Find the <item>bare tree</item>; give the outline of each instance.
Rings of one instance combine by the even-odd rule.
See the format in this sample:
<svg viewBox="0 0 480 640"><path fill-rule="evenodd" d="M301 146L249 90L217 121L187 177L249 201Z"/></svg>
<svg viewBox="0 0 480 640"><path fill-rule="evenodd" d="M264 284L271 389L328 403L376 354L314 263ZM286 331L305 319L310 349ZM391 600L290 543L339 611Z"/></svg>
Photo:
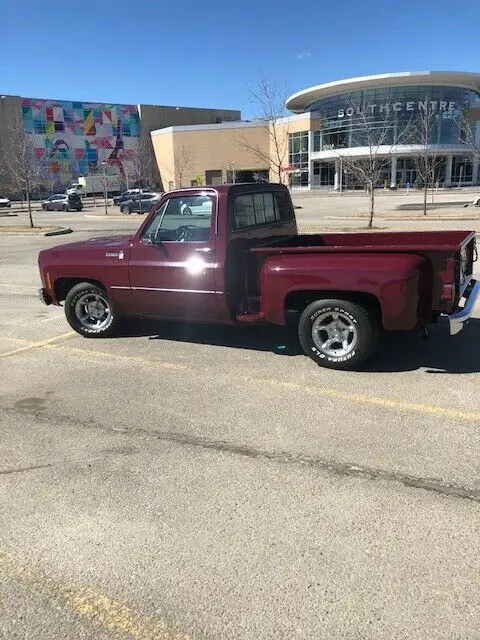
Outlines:
<svg viewBox="0 0 480 640"><path fill-rule="evenodd" d="M479 109L477 105L464 104L462 108L459 120L460 136L460 142L468 147L468 149L472 154L473 158L478 160L480 157L480 139L478 135L479 123L480 118L478 113ZM475 91L477 95L480 94L480 86L475 85L471 88ZM472 175L472 182L475 183L477 176Z"/></svg>
<svg viewBox="0 0 480 640"><path fill-rule="evenodd" d="M339 139L336 144L345 145L345 150L339 150L336 154L347 171L352 175L355 182L360 183L367 193L369 198L369 218L368 227L372 228L373 224L375 205L375 190L386 170L390 165L395 144L401 144L402 139L406 136L406 127L398 123L397 114L389 104L372 106L378 109L378 114L371 108L354 100L352 96L350 100L351 106L346 111L345 117L351 117L351 125L349 131L341 135L348 136L349 139ZM364 150L360 155L352 155L351 147Z"/></svg>
<svg viewBox="0 0 480 640"><path fill-rule="evenodd" d="M138 149L133 157L131 165L132 167L132 173L130 177L132 177L134 181L133 187L143 187L147 186L151 188L157 183L159 178L157 165L154 160L152 143L150 139L140 137Z"/></svg>
<svg viewBox="0 0 480 640"><path fill-rule="evenodd" d="M277 83L262 75L256 87L249 87L250 100L254 107L253 117L264 130L267 143L264 147L249 140L244 136L234 139L235 143L242 148L254 154L275 176L277 181L282 184L285 168L288 163L288 121L284 120L289 114L285 106L286 92L280 89Z"/></svg>
<svg viewBox="0 0 480 640"><path fill-rule="evenodd" d="M174 169L176 188L182 188L185 174L191 171L192 163L192 153L190 147L182 144L174 153Z"/></svg>
<svg viewBox="0 0 480 640"><path fill-rule="evenodd" d="M21 191L26 197L30 226L34 227L31 202L32 194L42 183L45 172L45 162L36 158L32 143L25 129L21 112L16 112L7 120L7 127L10 145L3 147L0 162L4 167L7 184L14 190Z"/></svg>
<svg viewBox="0 0 480 640"><path fill-rule="evenodd" d="M423 100L419 102L419 110L411 124L410 131L411 142L418 150L417 154L414 159L416 171L421 180L423 191L423 214L427 216L427 205L428 189L431 189L432 204L434 200L435 186L443 177L443 158L436 153L442 118L447 116L458 124L458 117L447 112L441 112L436 109L437 103L430 100L430 96L425 96Z"/></svg>

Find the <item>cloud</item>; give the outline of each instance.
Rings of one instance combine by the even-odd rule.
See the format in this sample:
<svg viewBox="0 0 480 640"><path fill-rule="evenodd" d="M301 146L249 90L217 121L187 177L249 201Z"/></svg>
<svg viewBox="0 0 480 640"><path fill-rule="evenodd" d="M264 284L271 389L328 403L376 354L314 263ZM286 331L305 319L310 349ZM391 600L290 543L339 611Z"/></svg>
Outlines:
<svg viewBox="0 0 480 640"><path fill-rule="evenodd" d="M298 53L295 55L296 59L301 60L311 56L311 52L310 52L306 50L303 50L299 53Z"/></svg>

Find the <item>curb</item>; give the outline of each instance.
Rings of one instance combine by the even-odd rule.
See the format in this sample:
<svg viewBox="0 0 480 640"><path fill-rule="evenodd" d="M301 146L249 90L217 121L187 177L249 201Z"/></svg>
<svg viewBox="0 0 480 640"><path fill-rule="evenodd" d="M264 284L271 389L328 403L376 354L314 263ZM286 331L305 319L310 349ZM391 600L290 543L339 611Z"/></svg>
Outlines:
<svg viewBox="0 0 480 640"><path fill-rule="evenodd" d="M62 235L71 233L74 231L70 228L68 227L64 227L54 231L46 232L43 235L47 237L52 236Z"/></svg>
<svg viewBox="0 0 480 640"><path fill-rule="evenodd" d="M2 231L0 226L0 236L17 237L30 237L53 236L67 234L74 232L71 228L64 227L53 231L47 232L40 231L35 233L36 232L24 232L18 231L14 232Z"/></svg>
<svg viewBox="0 0 480 640"><path fill-rule="evenodd" d="M128 215L126 214L118 215L120 214L105 215L85 214L81 217L85 218L101 220L106 220L110 219L115 220L122 220L129 221L133 219L137 219L138 218L133 218L133 214ZM143 214L143 218L139 216L138 220L144 219L145 214Z"/></svg>
<svg viewBox="0 0 480 640"><path fill-rule="evenodd" d="M480 220L480 216L472 217L451 216L447 217L429 216L427 213L427 216L410 216L406 217L398 216L391 216L385 217L381 215L374 215L374 219L389 222L419 222L423 221L428 222L428 221L435 222L447 221L451 222L454 221L463 222L467 221L475 222ZM328 220L344 220L361 221L367 219L368 221L368 213L363 216L325 216L324 218Z"/></svg>
<svg viewBox="0 0 480 640"><path fill-rule="evenodd" d="M14 217L18 217L18 214L16 213L0 213L0 217L5 218Z"/></svg>

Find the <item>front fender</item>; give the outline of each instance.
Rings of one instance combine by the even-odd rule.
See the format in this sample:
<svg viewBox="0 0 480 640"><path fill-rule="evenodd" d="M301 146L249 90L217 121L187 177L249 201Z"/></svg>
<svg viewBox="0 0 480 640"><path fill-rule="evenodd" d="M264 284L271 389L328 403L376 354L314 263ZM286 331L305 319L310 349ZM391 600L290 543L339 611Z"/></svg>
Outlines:
<svg viewBox="0 0 480 640"><path fill-rule="evenodd" d="M39 256L39 269L43 286L52 299L53 304L59 304L56 293L58 289L62 290L62 283L86 281L96 281L104 287L120 312L126 312L133 306L133 297L130 288L128 265L130 249L119 249L107 247L102 249L94 248L90 250L72 247L69 251L54 248L42 251Z"/></svg>
<svg viewBox="0 0 480 640"><path fill-rule="evenodd" d="M417 323L421 289L419 285L422 268L426 263L425 258L412 254L368 253L327 253L323 254L287 254L272 256L265 261L260 272L260 311L267 321L277 324L286 324L286 299L289 294L303 292L318 292L323 297L328 297L330 291L338 297L343 293L369 294L377 299L381 310L383 327L390 330L405 330L414 328Z"/></svg>

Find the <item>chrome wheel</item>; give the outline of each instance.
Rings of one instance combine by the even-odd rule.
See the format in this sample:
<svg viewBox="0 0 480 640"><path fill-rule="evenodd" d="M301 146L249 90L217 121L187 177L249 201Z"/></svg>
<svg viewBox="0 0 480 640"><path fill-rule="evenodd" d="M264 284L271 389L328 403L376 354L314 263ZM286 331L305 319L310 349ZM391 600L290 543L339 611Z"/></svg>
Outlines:
<svg viewBox="0 0 480 640"><path fill-rule="evenodd" d="M316 347L328 357L345 357L355 348L358 338L358 333L355 324L349 315L340 311L326 311L315 318L311 331L312 339Z"/></svg>
<svg viewBox="0 0 480 640"><path fill-rule="evenodd" d="M100 331L107 326L111 322L112 313L107 299L103 296L99 294L90 292L83 295L76 301L74 310L76 318L85 329Z"/></svg>

